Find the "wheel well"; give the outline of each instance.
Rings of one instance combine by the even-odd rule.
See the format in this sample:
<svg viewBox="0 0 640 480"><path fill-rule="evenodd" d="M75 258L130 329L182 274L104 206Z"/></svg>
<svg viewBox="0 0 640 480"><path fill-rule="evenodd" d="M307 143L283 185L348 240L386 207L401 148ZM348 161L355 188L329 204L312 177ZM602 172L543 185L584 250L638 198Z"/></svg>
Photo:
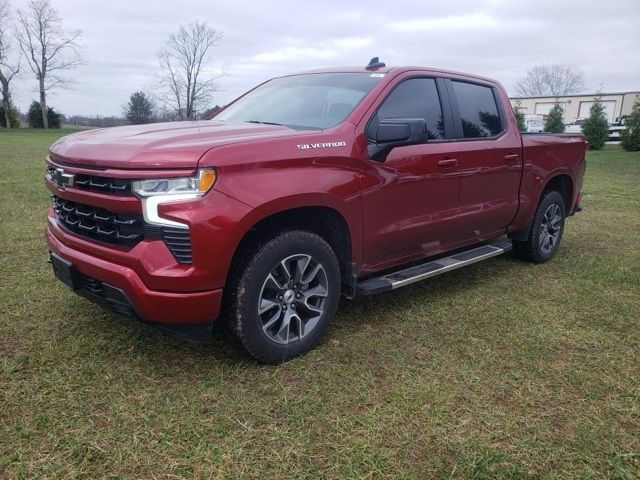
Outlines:
<svg viewBox="0 0 640 480"><path fill-rule="evenodd" d="M564 201L566 210L565 214L569 216L569 211L573 198L573 183L571 177L568 175L563 174L554 177L547 183L540 196L536 208L542 198L547 192L556 191L560 193ZM509 238L518 241L524 241L529 237L532 222L532 220L524 230L509 233Z"/></svg>
<svg viewBox="0 0 640 480"><path fill-rule="evenodd" d="M351 259L351 242L350 233L346 222L342 215L334 209L326 207L313 207L299 207L275 213L261 220L248 230L241 240L237 248L232 261L232 269L238 267L242 263L248 260L246 252L257 247L280 232L287 230L297 229L310 231L322 237L331 247L335 253L340 266L343 279L349 270L349 266Z"/></svg>
<svg viewBox="0 0 640 480"><path fill-rule="evenodd" d="M543 194L550 191L555 191L559 192L562 196L564 201L567 215L569 214L569 210L573 199L573 183L571 177L568 175L558 175L550 180L545 187Z"/></svg>

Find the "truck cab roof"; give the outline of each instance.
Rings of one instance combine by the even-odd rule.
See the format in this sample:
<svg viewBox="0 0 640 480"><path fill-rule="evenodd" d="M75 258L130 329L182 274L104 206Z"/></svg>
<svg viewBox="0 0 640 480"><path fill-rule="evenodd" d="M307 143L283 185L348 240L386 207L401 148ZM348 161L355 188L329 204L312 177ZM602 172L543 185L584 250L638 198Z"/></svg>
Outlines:
<svg viewBox="0 0 640 480"><path fill-rule="evenodd" d="M283 76L289 76L309 74L332 73L352 73L389 74L396 75L411 71L421 72L427 75L449 75L457 77L464 77L469 79L493 84L498 83L494 80L489 78L462 72L436 68L416 66L386 66L374 69L368 69L365 67L346 66L348 67L333 67L307 70L285 75Z"/></svg>

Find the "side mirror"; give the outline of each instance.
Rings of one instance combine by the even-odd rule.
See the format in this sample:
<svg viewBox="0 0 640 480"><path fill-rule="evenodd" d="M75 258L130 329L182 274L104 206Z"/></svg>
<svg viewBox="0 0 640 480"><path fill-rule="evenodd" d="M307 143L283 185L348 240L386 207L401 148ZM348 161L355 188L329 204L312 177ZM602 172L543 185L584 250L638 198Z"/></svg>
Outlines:
<svg viewBox="0 0 640 480"><path fill-rule="evenodd" d="M388 118L380 121L376 132L375 143L368 145L368 152L371 159L378 161L384 161L389 153L394 147L424 143L428 140L426 120L422 118Z"/></svg>

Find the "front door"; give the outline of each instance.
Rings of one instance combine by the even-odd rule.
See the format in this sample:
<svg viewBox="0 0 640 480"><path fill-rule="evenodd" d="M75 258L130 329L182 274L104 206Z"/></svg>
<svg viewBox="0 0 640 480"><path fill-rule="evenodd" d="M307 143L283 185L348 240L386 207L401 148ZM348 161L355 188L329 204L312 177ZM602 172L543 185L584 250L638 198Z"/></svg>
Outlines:
<svg viewBox="0 0 640 480"><path fill-rule="evenodd" d="M397 118L426 118L429 140L423 144L397 147L391 150L384 161L375 161L365 157L361 161L362 171L364 266L373 270L447 250L459 237L457 230L457 215L460 179L459 174L459 154L454 143L446 140L451 135L449 103L444 83L433 78L413 77L402 80L393 87L376 111L367 121L363 134L370 140L374 138L378 123L384 119Z"/></svg>

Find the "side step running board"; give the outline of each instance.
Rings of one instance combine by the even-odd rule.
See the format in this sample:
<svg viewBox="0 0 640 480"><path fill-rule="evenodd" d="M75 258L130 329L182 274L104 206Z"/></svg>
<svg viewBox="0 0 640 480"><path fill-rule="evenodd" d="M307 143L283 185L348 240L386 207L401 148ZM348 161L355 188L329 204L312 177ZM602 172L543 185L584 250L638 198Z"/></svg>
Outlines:
<svg viewBox="0 0 640 480"><path fill-rule="evenodd" d="M512 249L511 242L500 240L491 243L442 258L377 277L370 278L358 283L356 292L360 295L371 295L395 289L463 267L480 261L506 253Z"/></svg>

